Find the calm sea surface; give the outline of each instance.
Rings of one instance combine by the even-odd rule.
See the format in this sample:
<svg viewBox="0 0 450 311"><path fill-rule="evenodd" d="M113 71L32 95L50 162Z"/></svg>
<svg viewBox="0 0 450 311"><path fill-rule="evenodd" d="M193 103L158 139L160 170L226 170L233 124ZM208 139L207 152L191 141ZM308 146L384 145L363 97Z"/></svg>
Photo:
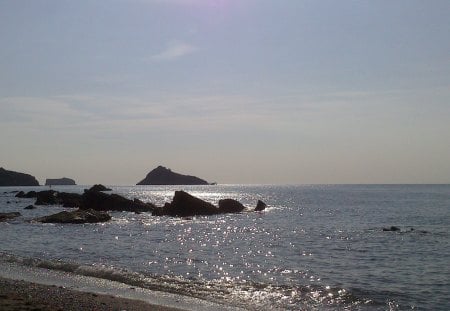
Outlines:
<svg viewBox="0 0 450 311"><path fill-rule="evenodd" d="M193 195L215 204L222 198L234 198L252 209L259 198L270 206L264 213L251 212L184 219L111 211L112 221L102 224L68 225L32 223L27 220L64 210L59 206L42 207L32 210L24 210L25 206L34 203L34 199L16 199L10 190L43 190L47 187L30 187L0 188L0 212L20 211L23 216L0 225L0 260L118 281L134 286L191 296L249 309L330 310L450 310L450 185L310 185L274 186L218 185L214 186L147 186L113 187L113 192L159 205L171 201L175 190L184 189ZM53 187L60 191L83 193L84 186ZM398 226L402 232L385 232L383 227Z"/></svg>

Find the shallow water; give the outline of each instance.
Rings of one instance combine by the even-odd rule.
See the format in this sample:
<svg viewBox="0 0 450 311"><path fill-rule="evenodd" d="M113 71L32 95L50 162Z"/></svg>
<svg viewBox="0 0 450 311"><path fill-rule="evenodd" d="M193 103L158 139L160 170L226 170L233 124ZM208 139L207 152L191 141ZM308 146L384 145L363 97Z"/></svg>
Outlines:
<svg viewBox="0 0 450 311"><path fill-rule="evenodd" d="M450 185L315 185L281 186L219 185L214 186L148 186L112 187L114 192L130 198L137 198L160 205L171 200L175 190L183 189L196 196L214 203L223 198L235 198L251 209L259 198L270 206L264 213L247 212L243 213L182 219L130 213L112 212L112 221L102 224L68 225L41 224L27 222L32 218L60 211L61 207L39 207L33 210L23 210L34 199L17 199L7 191L24 189L28 191L35 188L0 188L0 212L20 211L23 216L7 223L0 223L2 260L118 281L135 286L186 295L250 309L402 310L413 309L450 310L450 269L448 263L450 252ZM84 186L66 186L53 188L61 191L82 193ZM402 232L387 232L382 229L394 225L400 227Z"/></svg>

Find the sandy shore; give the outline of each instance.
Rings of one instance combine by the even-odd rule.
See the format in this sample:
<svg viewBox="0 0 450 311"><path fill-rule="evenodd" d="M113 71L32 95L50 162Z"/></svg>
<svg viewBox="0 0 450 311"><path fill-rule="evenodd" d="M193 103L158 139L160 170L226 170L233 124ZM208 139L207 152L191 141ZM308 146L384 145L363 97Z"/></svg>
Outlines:
<svg viewBox="0 0 450 311"><path fill-rule="evenodd" d="M103 295L92 293L82 292L61 287L44 285L22 281L0 278L0 310L4 311L21 310L46 311L69 310L96 310L100 311L113 310L135 310L139 311L148 310L175 311L180 309L172 308L149 304L143 301L120 298L108 295Z"/></svg>

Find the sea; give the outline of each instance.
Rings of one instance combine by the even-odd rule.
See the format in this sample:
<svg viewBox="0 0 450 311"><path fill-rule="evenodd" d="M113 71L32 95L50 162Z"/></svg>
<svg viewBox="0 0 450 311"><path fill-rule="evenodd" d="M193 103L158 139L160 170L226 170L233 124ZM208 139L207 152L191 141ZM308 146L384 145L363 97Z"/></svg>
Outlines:
<svg viewBox="0 0 450 311"><path fill-rule="evenodd" d="M201 301L210 302L227 310L450 310L450 185L209 185L205 186L110 186L113 192L131 199L135 198L160 205L171 201L176 190L184 190L197 197L215 204L221 199L230 198L238 200L249 209L243 213L183 218L153 216L149 213L111 212L112 220L106 223L90 224L44 224L33 222L34 218L69 209L58 206L40 206L29 211L23 208L34 203L34 199L17 199L11 191L45 190L49 187L0 187L0 212L20 212L22 216L0 224L0 270L13 272L37 269L56 276L60 273L73 277L89 277L104 282L113 281L130 290L148 290L156 293L192 298L200 305ZM53 190L82 193L87 186L54 186ZM263 201L269 206L264 212L253 212L258 199ZM400 231L384 231L392 226L398 227ZM187 303L194 310L199 308Z"/></svg>

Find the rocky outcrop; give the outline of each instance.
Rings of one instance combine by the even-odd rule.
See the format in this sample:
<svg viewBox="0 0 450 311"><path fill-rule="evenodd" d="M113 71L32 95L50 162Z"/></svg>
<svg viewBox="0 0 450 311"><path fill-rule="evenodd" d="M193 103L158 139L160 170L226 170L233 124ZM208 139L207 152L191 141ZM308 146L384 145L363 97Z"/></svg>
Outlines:
<svg viewBox="0 0 450 311"><path fill-rule="evenodd" d="M34 220L36 221L46 223L71 223L76 224L105 222L110 220L111 216L105 212L92 210L92 209L85 210L77 209L79 210L69 212L67 211L60 212L52 215L41 217Z"/></svg>
<svg viewBox="0 0 450 311"><path fill-rule="evenodd" d="M47 186L60 185L76 185L75 181L74 180L69 178L63 177L64 178L54 179L46 179L45 185Z"/></svg>
<svg viewBox="0 0 450 311"><path fill-rule="evenodd" d="M145 178L136 185L207 185L208 182L200 178L193 176L188 175L184 175L177 173L173 172L169 169L162 166L158 166L158 167L149 172Z"/></svg>
<svg viewBox="0 0 450 311"><path fill-rule="evenodd" d="M62 206L70 208L81 207L83 203L82 202L82 196L81 194L73 193L62 192L58 192L57 194L57 198Z"/></svg>
<svg viewBox="0 0 450 311"><path fill-rule="evenodd" d="M162 216L163 215L183 217L195 216L200 215L212 215L219 214L219 209L212 204L195 197L183 191L176 191L171 203L166 203L164 207L155 210L154 215Z"/></svg>
<svg viewBox="0 0 450 311"><path fill-rule="evenodd" d="M0 222L1 222L16 218L17 217L21 216L22 215L18 212L10 212L8 213L0 213Z"/></svg>
<svg viewBox="0 0 450 311"><path fill-rule="evenodd" d="M36 198L35 205L61 205L64 207L81 207L82 203L82 197L80 194L72 193L60 192L52 190L47 190L43 191L35 192L37 191L32 191L25 193L22 191L16 194L16 197L21 198Z"/></svg>
<svg viewBox="0 0 450 311"><path fill-rule="evenodd" d="M75 193L60 192L52 190L47 190L38 192L32 191L25 193L22 191L15 195L20 198L36 198L35 205L60 205L73 208L78 207L85 210L90 209L101 211L120 211L143 212L153 212L156 208L152 203L145 203L137 199L131 200L128 199L116 194L109 194L96 190L99 189L104 189L103 186L99 187L97 185L85 191L83 195Z"/></svg>
<svg viewBox="0 0 450 311"><path fill-rule="evenodd" d="M258 200L257 205L258 206L256 206L254 211L261 211L265 210L267 206L266 203L262 202L264 201Z"/></svg>
<svg viewBox="0 0 450 311"><path fill-rule="evenodd" d="M231 199L221 199L223 200L219 200L218 204L220 213L238 213L243 211L244 209L245 211L245 206L243 205L239 202L235 200Z"/></svg>
<svg viewBox="0 0 450 311"><path fill-rule="evenodd" d="M91 209L99 211L120 211L143 212L153 212L156 208L153 204L149 203L145 203L137 199L133 200L128 199L116 194L108 194L98 191L86 190L82 196L82 202L81 209Z"/></svg>
<svg viewBox="0 0 450 311"><path fill-rule="evenodd" d="M171 203L167 203L162 207L156 208L152 215L161 216L165 215L175 217L187 217L207 215L212 215L230 213L239 213L247 209L241 203L233 199L224 199L219 201L218 207L217 207L210 203L195 197L183 191L176 191Z"/></svg>
<svg viewBox="0 0 450 311"><path fill-rule="evenodd" d="M36 197L35 205L62 205L65 207L78 207L82 210L109 211L126 211L138 213L145 212L151 212L156 216L189 217L194 216L224 214L225 213L240 213L246 209L244 205L233 199L226 199L220 200L217 207L210 203L193 196L183 191L176 191L171 203L167 203L162 207L157 207L151 203L146 203L137 199L131 200L114 193L110 194L100 191L96 191L96 187L85 191L82 195L74 193L68 193L49 190L37 192L31 191L27 193L19 192L16 196L22 198L31 198ZM266 204L262 201L258 201L255 211L261 211L266 208Z"/></svg>
<svg viewBox="0 0 450 311"><path fill-rule="evenodd" d="M90 188L89 191L110 191L113 189L108 188L103 185L99 184L96 184Z"/></svg>
<svg viewBox="0 0 450 311"><path fill-rule="evenodd" d="M15 197L20 198L36 198L37 196L37 192L35 191L30 191L26 193L23 191L19 191L15 196Z"/></svg>
<svg viewBox="0 0 450 311"><path fill-rule="evenodd" d="M35 204L38 205L55 205L60 203L57 197L58 193L58 192L51 190L47 190L45 191L41 191L36 193L36 200Z"/></svg>
<svg viewBox="0 0 450 311"><path fill-rule="evenodd" d="M13 171L5 170L4 168L0 168L0 186L39 186L39 183L34 176L27 174Z"/></svg>

